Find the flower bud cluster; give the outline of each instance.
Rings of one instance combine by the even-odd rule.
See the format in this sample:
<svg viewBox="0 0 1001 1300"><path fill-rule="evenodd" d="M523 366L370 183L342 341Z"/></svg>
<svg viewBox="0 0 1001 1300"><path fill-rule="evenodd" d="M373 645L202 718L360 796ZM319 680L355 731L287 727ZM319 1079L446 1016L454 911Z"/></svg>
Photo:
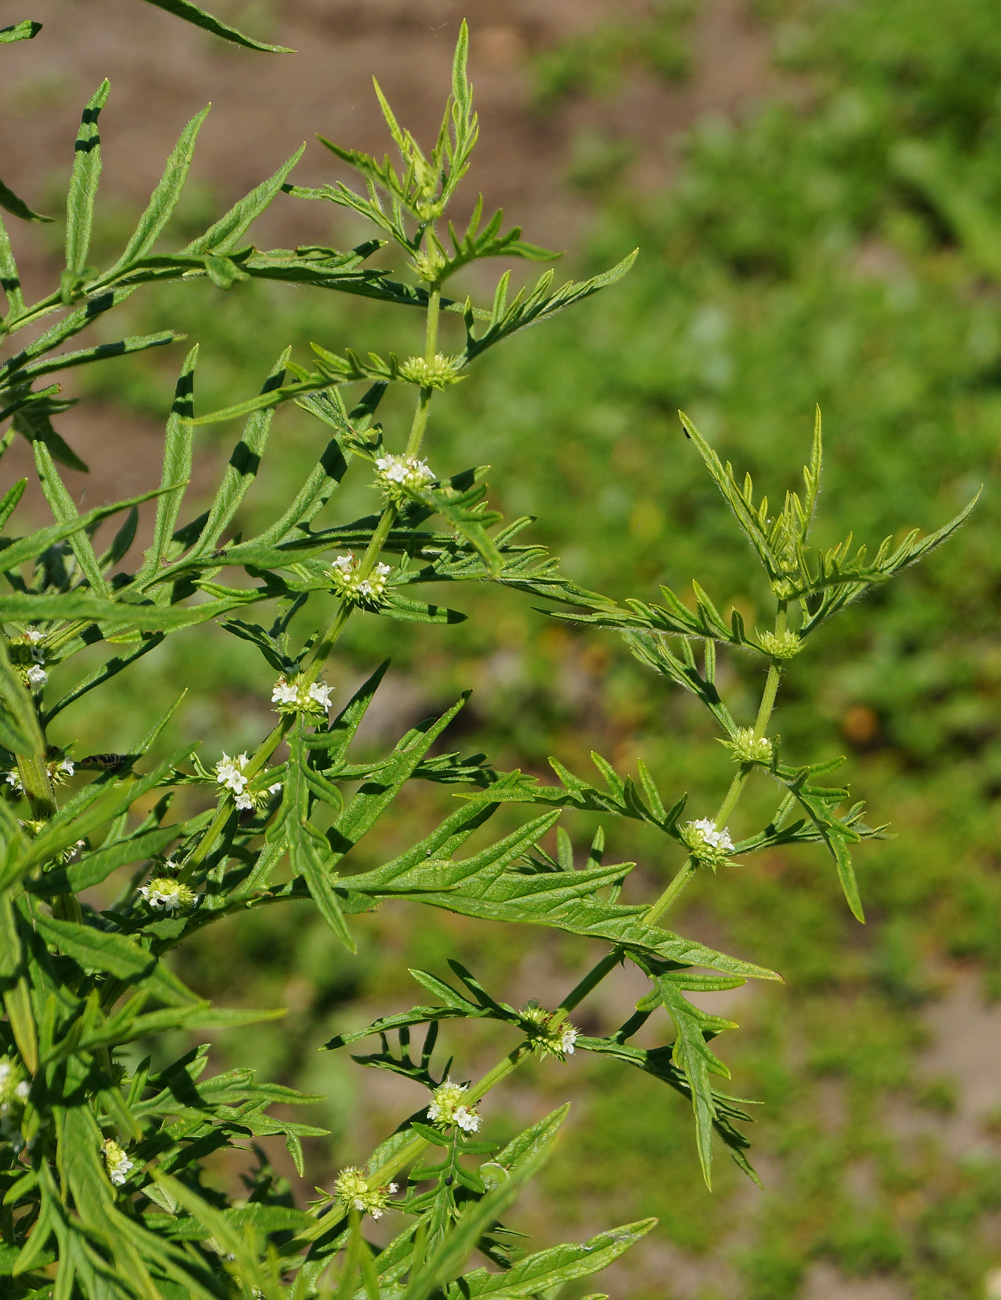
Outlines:
<svg viewBox="0 0 1001 1300"><path fill-rule="evenodd" d="M308 685L295 677L290 682L284 675L279 678L274 687L271 698L272 703L277 705L276 712L283 714L298 712L326 716L330 706L330 695L333 688L322 682L313 682Z"/></svg>
<svg viewBox="0 0 1001 1300"><path fill-rule="evenodd" d="M719 741L730 751L737 762L744 763L770 764L773 754L773 744L769 738L756 736L753 728L740 728L730 739Z"/></svg>
<svg viewBox="0 0 1001 1300"><path fill-rule="evenodd" d="M734 847L729 831L725 828L717 829L715 821L708 819L699 819L685 824L681 830L681 837L692 857L701 865L714 868L726 862Z"/></svg>
<svg viewBox="0 0 1001 1300"><path fill-rule="evenodd" d="M66 757L47 763L47 772L53 785L65 784L75 773L75 765L73 760Z"/></svg>
<svg viewBox="0 0 1001 1300"><path fill-rule="evenodd" d="M124 1149L114 1139L106 1139L102 1148L107 1171L110 1181L116 1186L120 1186L125 1183L131 1170L135 1167L133 1161L129 1159Z"/></svg>
<svg viewBox="0 0 1001 1300"><path fill-rule="evenodd" d="M199 897L187 884L163 874L151 877L145 886L141 887L139 892L147 903L154 909L162 909L166 912L190 909L197 904Z"/></svg>
<svg viewBox="0 0 1001 1300"><path fill-rule="evenodd" d="M267 795L277 793L281 788L281 782L274 783L265 788L250 789L250 778L244 772L250 761L248 756L245 752L231 759L225 752L215 767L216 780L219 786L233 793L236 808L245 811L257 810L264 804Z"/></svg>
<svg viewBox="0 0 1001 1300"><path fill-rule="evenodd" d="M376 458L375 462L378 482L388 499L401 504L411 494L419 491L435 480L435 476L428 463L414 456L387 455Z"/></svg>
<svg viewBox="0 0 1001 1300"><path fill-rule="evenodd" d="M331 577L335 591L344 598L375 603L383 598L391 569L389 565L381 562L376 563L367 577L361 577L360 564L351 552L337 556L331 563Z"/></svg>
<svg viewBox="0 0 1001 1300"><path fill-rule="evenodd" d="M401 377L423 387L441 390L460 381L464 377L458 373L460 359L446 356L438 353L430 361L423 357L410 357L399 365L399 373Z"/></svg>
<svg viewBox="0 0 1001 1300"><path fill-rule="evenodd" d="M533 1049L547 1055L553 1056L561 1061L565 1061L566 1056L574 1054L575 1046L579 1031L575 1026L565 1020L555 1026L551 1026L553 1013L535 1004L530 1004L518 1012L526 1022Z"/></svg>
<svg viewBox="0 0 1001 1300"><path fill-rule="evenodd" d="M447 1079L432 1093L432 1100L427 1112L428 1117L434 1124L443 1129L454 1125L466 1132L477 1132L480 1126L481 1120L474 1107L469 1106L463 1102L463 1095L468 1091L468 1085L454 1084Z"/></svg>
<svg viewBox="0 0 1001 1300"><path fill-rule="evenodd" d="M333 1199L347 1210L353 1209L364 1214L368 1214L374 1219L381 1218L387 1206L389 1197L397 1193L398 1188L396 1183L392 1182L380 1188L371 1188L359 1169L355 1167L345 1167L337 1177L334 1187Z"/></svg>
<svg viewBox="0 0 1001 1300"><path fill-rule="evenodd" d="M757 634L757 645L766 654L775 659L786 659L794 657L802 647L802 641L796 632L786 629L779 633L768 631Z"/></svg>

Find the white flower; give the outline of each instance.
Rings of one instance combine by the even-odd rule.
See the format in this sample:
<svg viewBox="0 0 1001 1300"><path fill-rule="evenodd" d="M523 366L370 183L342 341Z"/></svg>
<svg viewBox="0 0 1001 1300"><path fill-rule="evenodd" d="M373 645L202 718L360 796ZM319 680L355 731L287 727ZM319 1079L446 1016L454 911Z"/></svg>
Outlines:
<svg viewBox="0 0 1001 1300"><path fill-rule="evenodd" d="M308 689L308 697L317 704L325 711L329 710L330 706L330 696L333 688L326 684L321 682L313 682Z"/></svg>
<svg viewBox="0 0 1001 1300"><path fill-rule="evenodd" d="M36 643L44 639L44 632L37 628L31 627L24 633L29 642Z"/></svg>
<svg viewBox="0 0 1001 1300"><path fill-rule="evenodd" d="M331 563L332 569L346 575L355 567L355 560L353 554L349 553L337 556Z"/></svg>
<svg viewBox="0 0 1001 1300"><path fill-rule="evenodd" d="M130 1160L121 1146L112 1139L107 1139L103 1144L103 1153L110 1181L117 1186L123 1185L126 1181L129 1173L134 1167L134 1163Z"/></svg>
<svg viewBox="0 0 1001 1300"><path fill-rule="evenodd" d="M282 787L282 782L275 782L268 787L268 793L273 795L281 791Z"/></svg>
<svg viewBox="0 0 1001 1300"><path fill-rule="evenodd" d="M57 765L57 770L67 777L71 777L74 775L75 767L73 760L64 757Z"/></svg>
<svg viewBox="0 0 1001 1300"><path fill-rule="evenodd" d="M26 1101L30 1093L30 1084L23 1080L17 1084L14 1090L14 1094L17 1099L22 1102Z"/></svg>
<svg viewBox="0 0 1001 1300"><path fill-rule="evenodd" d="M560 1028L560 1047L562 1052L567 1055L574 1055L575 1047L575 1043L578 1036L578 1029L570 1023L564 1023Z"/></svg>
<svg viewBox="0 0 1001 1300"><path fill-rule="evenodd" d="M197 903L198 897L188 885L171 877L165 876L157 876L150 879L147 885L140 888L139 892L151 907L169 912L183 908L190 908Z"/></svg>
<svg viewBox="0 0 1001 1300"><path fill-rule="evenodd" d="M298 700L298 687L290 683L282 675L274 686L271 699L273 703L294 706Z"/></svg>
<svg viewBox="0 0 1001 1300"><path fill-rule="evenodd" d="M441 1127L455 1125L467 1132L477 1132L480 1126L481 1119L474 1109L462 1101L463 1096L467 1091L467 1085L454 1084L447 1079L433 1091L431 1103L427 1111L428 1118Z"/></svg>
<svg viewBox="0 0 1001 1300"><path fill-rule="evenodd" d="M235 807L242 811L251 811L254 807L254 800L250 793L243 791L235 796Z"/></svg>
<svg viewBox="0 0 1001 1300"><path fill-rule="evenodd" d="M48 673L39 664L33 664L27 671L26 675L29 685L35 689L39 689L47 683L48 679Z"/></svg>
<svg viewBox="0 0 1001 1300"><path fill-rule="evenodd" d="M23 784L18 772L12 770L5 775L5 782L10 785L15 793L19 794L23 793Z"/></svg>
<svg viewBox="0 0 1001 1300"><path fill-rule="evenodd" d="M454 1116L455 1123L463 1130L469 1132L474 1132L478 1131L481 1121L480 1117L472 1110L468 1107L463 1105L456 1108Z"/></svg>

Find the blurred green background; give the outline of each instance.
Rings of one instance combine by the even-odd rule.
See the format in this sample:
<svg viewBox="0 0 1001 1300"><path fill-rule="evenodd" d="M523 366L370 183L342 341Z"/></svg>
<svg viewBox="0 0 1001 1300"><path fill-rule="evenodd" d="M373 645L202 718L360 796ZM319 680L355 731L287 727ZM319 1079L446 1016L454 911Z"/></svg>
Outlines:
<svg viewBox="0 0 1001 1300"><path fill-rule="evenodd" d="M439 474L490 462L492 499L507 515L538 514L532 535L562 555L569 576L621 599L700 581L720 604L766 618L767 590L676 419L681 406L722 453L773 496L795 485L820 403L828 457L817 540L867 540L938 526L985 484L974 518L947 547L821 632L789 670L776 721L788 753L803 761L845 753L852 790L896 836L861 848L856 859L869 924L855 924L819 851L785 851L695 883L671 923L681 931L782 971L786 984L715 996L712 1007L742 1024L722 1045L737 1095L761 1099L752 1155L766 1185L761 1193L721 1160L714 1194L702 1188L686 1106L648 1080L586 1060L527 1069L486 1108L498 1134L571 1096L571 1133L515 1220L547 1242L655 1212L661 1228L610 1273L603 1287L632 1300L984 1300L1001 1295L1001 956L998 465L1001 422L1001 8L988 0L760 0L471 6L474 81L486 85L483 153L472 180L541 242L573 245L560 274L591 274L640 245L638 267L619 287L502 348L435 406L427 454ZM549 754L584 772L592 747L626 770L642 755L672 797L684 790L706 816L729 778L728 761L696 707L635 664L611 634L568 632L513 593L485 589L457 595L469 623L410 634L368 615L354 618L329 678L346 692L387 652L395 662L365 744L386 744L420 716L474 687L451 742L541 774ZM183 957L187 979L226 1003L290 1007L285 1020L218 1038L215 1056L330 1095L315 1115L335 1136L313 1144L306 1188L355 1159L418 1100L405 1085L315 1050L333 1031L414 1002L408 964L437 970L455 954L505 1000L555 1000L597 953L588 944L389 908L360 925L360 956L350 959L306 912L247 916ZM176 325L202 344L201 410L249 395L286 342L409 352L419 321L358 302L239 286L226 296L199 284L150 294L131 313L135 329ZM64 716L65 739L107 750L132 740L157 701L198 682L178 728L204 737L206 758L252 744L268 726L268 672L242 642L199 631L135 666L118 696ZM425 128L438 111L460 6L379 4L334 18L291 0L272 7L231 3L219 11L296 46L315 24L311 57L328 61L327 95L338 104L338 60L379 76L403 121ZM90 376L94 417L64 431L97 455L89 504L153 481L157 428L180 358L165 352ZM306 470L318 433L300 412L285 410L244 521L265 521ZM183 34L166 51L192 50L197 74L175 86L178 100L212 94L214 72L256 101L259 60ZM224 165L199 169L181 224L196 229L245 178L254 182L278 160L256 161L249 128ZM79 112L74 80L55 75L27 63L2 93L5 110ZM632 896L651 896L676 865L660 841L631 826L607 826L612 855L639 861ZM294 121L285 151L315 128L347 144L381 148L376 122L351 90L340 118ZM261 237L352 242L366 232L290 201ZM448 791L434 786L364 851L379 860L448 806ZM721 655L722 691L745 722L759 683L742 657ZM118 244L138 204L125 175L105 198L105 245ZM618 1023L638 991L623 973L601 997L589 1027ZM209 428L194 491L207 491L235 433ZM485 1032L465 1045L455 1073L467 1078L509 1045ZM181 125L166 85L146 124ZM736 819L743 833L764 806L751 797ZM332 519L370 505L348 491ZM328 164L314 147L304 179L320 178ZM390 403L385 422L402 440L403 409ZM580 846L594 825L566 820ZM43 231L33 265L47 265Z"/></svg>

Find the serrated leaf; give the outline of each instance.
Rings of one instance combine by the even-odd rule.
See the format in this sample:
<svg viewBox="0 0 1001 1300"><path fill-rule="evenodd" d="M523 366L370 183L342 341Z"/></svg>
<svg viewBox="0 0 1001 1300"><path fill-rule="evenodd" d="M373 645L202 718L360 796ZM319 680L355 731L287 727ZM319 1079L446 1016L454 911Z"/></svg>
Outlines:
<svg viewBox="0 0 1001 1300"><path fill-rule="evenodd" d="M122 981L147 987L168 1005L183 1006L198 1003L199 999L151 953L124 935L98 929L92 926L37 915L34 923L44 937L84 967L105 972Z"/></svg>
<svg viewBox="0 0 1001 1300"><path fill-rule="evenodd" d="M303 878L323 918L331 929L350 951L356 951L356 947L347 927L334 885L336 878L329 844L324 836L309 824L309 787L305 771L309 754L303 742L304 723L300 718L290 739L291 755L285 781L284 802L289 812L285 824L293 870Z"/></svg>

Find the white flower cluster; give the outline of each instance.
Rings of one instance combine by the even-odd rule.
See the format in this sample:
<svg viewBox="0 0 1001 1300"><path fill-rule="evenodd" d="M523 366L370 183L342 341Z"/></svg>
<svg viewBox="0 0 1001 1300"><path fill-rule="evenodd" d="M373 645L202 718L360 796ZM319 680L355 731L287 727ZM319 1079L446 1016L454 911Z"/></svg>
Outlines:
<svg viewBox="0 0 1001 1300"><path fill-rule="evenodd" d="M151 878L146 885L141 887L139 892L147 903L155 909L162 909L166 912L191 908L197 904L199 897L187 884L168 876L159 875Z"/></svg>
<svg viewBox="0 0 1001 1300"><path fill-rule="evenodd" d="M375 463L379 482L387 496L392 500L400 502L406 499L409 493L416 492L435 480L435 475L426 461L413 456L387 454L376 459Z"/></svg>
<svg viewBox="0 0 1001 1300"><path fill-rule="evenodd" d="M467 1091L468 1085L453 1084L447 1079L432 1093L432 1100L427 1112L428 1118L440 1127L455 1125L467 1132L477 1132L482 1120L473 1107L467 1105L461 1100Z"/></svg>
<svg viewBox="0 0 1001 1300"><path fill-rule="evenodd" d="M231 759L224 751L222 758L215 766L216 780L219 785L233 793L235 806L242 811L250 811L260 806L264 798L264 791L249 789L250 781L244 770L248 765L250 760L246 752ZM267 794L277 793L281 788L281 782L276 782L267 787Z"/></svg>
<svg viewBox="0 0 1001 1300"><path fill-rule="evenodd" d="M110 1181L116 1186L121 1186L126 1182L128 1175L134 1167L134 1162L129 1159L124 1149L114 1139L106 1139L103 1144L103 1154Z"/></svg>
<svg viewBox="0 0 1001 1300"><path fill-rule="evenodd" d="M4 778L6 783L10 786L15 794L22 794L24 787L18 772L13 769L6 773Z"/></svg>
<svg viewBox="0 0 1001 1300"><path fill-rule="evenodd" d="M567 1055L573 1055L579 1031L575 1026L565 1020L555 1026L550 1025L553 1013L533 1003L521 1009L520 1014L529 1024L529 1032L534 1049L563 1061Z"/></svg>
<svg viewBox="0 0 1001 1300"><path fill-rule="evenodd" d="M331 563L331 576L334 588L340 596L356 600L376 602L383 597L391 570L389 565L381 562L376 563L367 577L362 577L360 573L360 565L351 552L337 556Z"/></svg>
<svg viewBox="0 0 1001 1300"><path fill-rule="evenodd" d="M335 1182L333 1199L347 1209L369 1214L374 1219L381 1218L387 1206L388 1198L397 1193L398 1187L394 1181L380 1188L370 1188L361 1171L356 1167L347 1167L340 1172Z"/></svg>
<svg viewBox="0 0 1001 1300"><path fill-rule="evenodd" d="M708 819L700 819L686 823L681 832L682 839L694 859L701 864L710 866L714 869L726 861L735 848L727 828L717 829L715 821Z"/></svg>
<svg viewBox="0 0 1001 1300"><path fill-rule="evenodd" d="M300 712L326 715L330 707L330 696L333 688L322 682L313 682L306 686L304 682L294 679L290 681L283 675L276 682L272 692L271 701L278 706L276 711L280 713L289 713Z"/></svg>

